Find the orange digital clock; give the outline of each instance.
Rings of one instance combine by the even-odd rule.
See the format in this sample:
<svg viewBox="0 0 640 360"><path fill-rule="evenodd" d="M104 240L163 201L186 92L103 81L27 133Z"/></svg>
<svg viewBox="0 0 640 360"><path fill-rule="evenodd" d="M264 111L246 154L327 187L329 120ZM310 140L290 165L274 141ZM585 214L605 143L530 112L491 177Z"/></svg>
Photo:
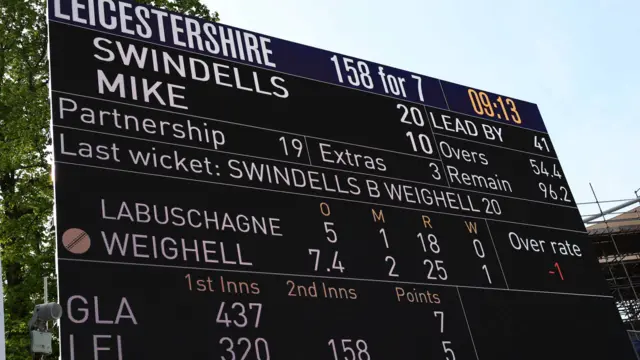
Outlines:
<svg viewBox="0 0 640 360"><path fill-rule="evenodd" d="M515 103L512 99L499 96L493 102L487 93L470 88L468 91L469 98L475 113L481 116L487 116L492 118L496 118L501 120L512 121L517 124L521 124L522 120L520 116Z"/></svg>

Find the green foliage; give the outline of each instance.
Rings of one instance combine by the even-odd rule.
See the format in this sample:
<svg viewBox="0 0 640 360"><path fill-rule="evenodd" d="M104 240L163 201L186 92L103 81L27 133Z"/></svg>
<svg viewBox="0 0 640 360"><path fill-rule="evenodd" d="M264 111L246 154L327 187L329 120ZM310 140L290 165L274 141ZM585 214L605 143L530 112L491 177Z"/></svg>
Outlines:
<svg viewBox="0 0 640 360"><path fill-rule="evenodd" d="M7 360L30 359L27 349L29 340L26 324L35 304L42 302L42 279L45 275L51 278L52 294L55 294L55 276L54 245L51 221L53 202L47 147L50 143L49 126L47 35L44 0L21 1L17 0L0 0L0 246L3 270L6 343Z"/></svg>
<svg viewBox="0 0 640 360"><path fill-rule="evenodd" d="M220 21L219 15L217 11L211 12L206 5L201 3L200 0L137 0L138 3L150 5L185 14L204 18L210 21Z"/></svg>
<svg viewBox="0 0 640 360"><path fill-rule="evenodd" d="M49 277L49 301L56 301L55 252L55 236L52 219L53 201L53 188L51 180L51 143L49 106L46 10L46 0L0 0L0 253L3 270L6 344L7 360L24 360L31 359L28 349L29 339L27 324L35 304L43 302L43 277ZM198 0L144 0L139 2L218 21L218 12L210 12L207 7ZM56 352L48 358L57 359L57 345L53 344Z"/></svg>

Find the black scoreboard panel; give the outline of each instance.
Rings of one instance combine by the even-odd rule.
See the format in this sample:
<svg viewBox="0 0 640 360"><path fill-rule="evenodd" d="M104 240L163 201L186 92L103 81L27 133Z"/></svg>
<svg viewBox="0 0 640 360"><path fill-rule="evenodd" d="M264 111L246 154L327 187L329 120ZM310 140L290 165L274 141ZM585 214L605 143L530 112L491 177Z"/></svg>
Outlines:
<svg viewBox="0 0 640 360"><path fill-rule="evenodd" d="M49 4L51 73L60 303L66 311L61 321L61 358L140 359L206 358L237 359L497 359L635 358L603 279L565 177L539 113L534 104L365 61L131 3L60 0Z"/></svg>

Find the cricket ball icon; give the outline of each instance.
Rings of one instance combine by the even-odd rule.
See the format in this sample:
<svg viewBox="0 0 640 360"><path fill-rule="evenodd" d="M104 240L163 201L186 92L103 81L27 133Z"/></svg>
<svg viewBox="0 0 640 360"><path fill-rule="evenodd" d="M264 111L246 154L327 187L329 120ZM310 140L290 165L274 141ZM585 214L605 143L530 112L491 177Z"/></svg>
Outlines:
<svg viewBox="0 0 640 360"><path fill-rule="evenodd" d="M90 248L91 242L89 235L83 230L78 228L70 228L63 233L62 238L62 242L64 247L71 253L79 255L85 253Z"/></svg>

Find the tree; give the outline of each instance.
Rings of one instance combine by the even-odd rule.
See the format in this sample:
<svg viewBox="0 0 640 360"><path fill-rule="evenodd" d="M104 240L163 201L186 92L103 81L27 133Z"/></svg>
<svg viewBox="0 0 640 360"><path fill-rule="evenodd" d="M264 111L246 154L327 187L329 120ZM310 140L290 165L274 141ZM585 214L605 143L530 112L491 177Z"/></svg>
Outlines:
<svg viewBox="0 0 640 360"><path fill-rule="evenodd" d="M42 276L48 276L55 280L54 245L51 226L53 200L47 147L50 143L48 94L47 33L44 1L0 0L0 248L2 252L3 278L5 282L5 322L7 358L13 360L29 358L28 348L29 338L26 325L35 304L42 301Z"/></svg>
<svg viewBox="0 0 640 360"><path fill-rule="evenodd" d="M43 277L50 277L50 301L56 301L55 252L55 233L52 220L53 202L53 188L51 178L51 142L48 80L46 0L0 0L0 254L3 268L6 345L7 359L12 360L31 359L28 350L29 338L27 323L36 304L43 302L42 291ZM218 13L209 11L207 7L198 0L142 0L143 3L175 11L206 18L211 21L219 21ZM57 358L57 345L56 352L50 358Z"/></svg>
<svg viewBox="0 0 640 360"><path fill-rule="evenodd" d="M145 4L193 16L201 17L211 21L220 21L218 12L216 11L211 12L207 7L198 0L138 0L137 3Z"/></svg>

